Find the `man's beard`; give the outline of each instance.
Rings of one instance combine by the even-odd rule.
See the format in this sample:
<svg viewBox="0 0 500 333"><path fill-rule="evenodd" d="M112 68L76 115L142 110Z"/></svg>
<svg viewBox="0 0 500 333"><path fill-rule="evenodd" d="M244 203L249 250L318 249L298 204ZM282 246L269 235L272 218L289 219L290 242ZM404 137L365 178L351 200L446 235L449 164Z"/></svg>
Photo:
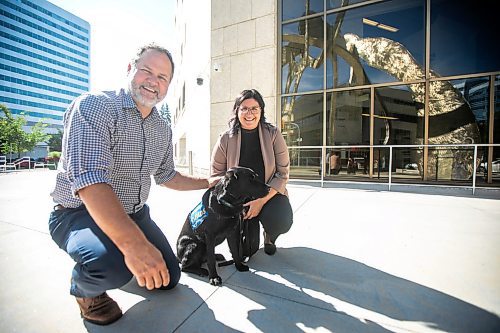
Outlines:
<svg viewBox="0 0 500 333"><path fill-rule="evenodd" d="M130 82L129 87L129 89L133 98L134 102L146 107L153 107L161 101L157 95L157 97L152 99L148 98L146 98L141 94L140 87L143 85L138 85L133 82Z"/></svg>

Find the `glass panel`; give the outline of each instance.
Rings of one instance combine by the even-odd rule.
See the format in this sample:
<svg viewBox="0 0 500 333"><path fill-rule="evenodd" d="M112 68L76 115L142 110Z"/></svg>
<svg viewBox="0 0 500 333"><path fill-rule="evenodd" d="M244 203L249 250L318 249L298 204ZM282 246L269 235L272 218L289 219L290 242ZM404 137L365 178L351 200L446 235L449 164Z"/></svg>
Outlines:
<svg viewBox="0 0 500 333"><path fill-rule="evenodd" d="M482 155L483 157L477 167L476 179L477 185L487 185L500 186L500 147L492 147L492 161L491 166L488 162L488 155L490 150L486 147L482 147L484 152ZM488 171L491 167L491 180L488 179Z"/></svg>
<svg viewBox="0 0 500 333"><path fill-rule="evenodd" d="M373 148L373 167L372 169L373 179L379 179L387 181L388 177L390 150L389 148L381 147Z"/></svg>
<svg viewBox="0 0 500 333"><path fill-rule="evenodd" d="M397 86L375 89L374 132L374 145L409 145L422 143L423 134L424 108L424 96L425 84L423 84Z"/></svg>
<svg viewBox="0 0 500 333"><path fill-rule="evenodd" d="M496 144L500 143L500 75L495 76L494 91L495 95L494 100L494 124L493 139L493 143L497 143ZM493 157L500 159L500 154L499 154Z"/></svg>
<svg viewBox="0 0 500 333"><path fill-rule="evenodd" d="M323 121L323 94L311 94L313 95L293 96L286 97L282 99L282 133L288 146L317 146L322 145Z"/></svg>
<svg viewBox="0 0 500 333"><path fill-rule="evenodd" d="M348 180L347 178L355 176L358 178L367 178L363 180L369 180L369 148L335 148L329 150L326 156L326 161L325 180Z"/></svg>
<svg viewBox="0 0 500 333"><path fill-rule="evenodd" d="M321 179L321 149L315 149L295 148L291 147L293 148L289 148L290 162L290 178L309 179Z"/></svg>
<svg viewBox="0 0 500 333"><path fill-rule="evenodd" d="M434 81L430 83L429 110L429 144L474 143L488 143L488 137L489 81L488 77L445 81Z"/></svg>
<svg viewBox="0 0 500 333"><path fill-rule="evenodd" d="M500 70L500 47L498 41L498 31L493 23L498 21L497 11L493 10L490 4L477 2L450 0L432 0L431 5L431 37L430 68L438 76L447 76L472 73L495 71Z"/></svg>
<svg viewBox="0 0 500 333"><path fill-rule="evenodd" d="M350 91L334 92L327 95L327 145L331 146L340 145L370 145L370 122L369 118L370 112L370 89L361 89Z"/></svg>
<svg viewBox="0 0 500 333"><path fill-rule="evenodd" d="M472 185L472 180L474 147L459 147L455 148L441 147L429 147L428 168L428 176L427 180L430 182L441 182L447 184L465 185L469 186Z"/></svg>
<svg viewBox="0 0 500 333"><path fill-rule="evenodd" d="M425 57L424 0L399 0L380 3L331 14L327 16L327 87L331 88L398 81L407 81L425 78Z"/></svg>
<svg viewBox="0 0 500 333"><path fill-rule="evenodd" d="M492 171L492 182L495 186L499 186L500 184L500 147L494 147L493 150L493 157L491 169Z"/></svg>
<svg viewBox="0 0 500 333"><path fill-rule="evenodd" d="M282 30L282 91L284 94L318 90L323 89L323 21L321 17L283 25Z"/></svg>
<svg viewBox="0 0 500 333"><path fill-rule="evenodd" d="M430 83L429 122L429 144L457 144L488 143L489 77L444 81L434 81ZM473 150L458 148L439 148L429 152L429 178L439 180L444 179L448 180L469 179L473 170ZM478 155L478 159L482 159L482 155Z"/></svg>
<svg viewBox="0 0 500 333"><path fill-rule="evenodd" d="M478 157L479 163L477 167L476 178L476 184L480 186L496 186L500 185L500 147L480 147L480 152L478 152ZM500 76L496 76L494 84L494 116L493 139L493 143L497 144L500 143ZM489 179L488 169L491 169L491 175ZM490 154L491 154L491 164L488 163Z"/></svg>
<svg viewBox="0 0 500 333"><path fill-rule="evenodd" d="M326 1L327 5L327 10L332 9L343 7L353 4L362 2L368 0L328 0Z"/></svg>
<svg viewBox="0 0 500 333"><path fill-rule="evenodd" d="M397 147L393 148L392 173L392 180L397 183L409 183L420 182L423 176L422 167L422 150L417 148Z"/></svg>
<svg viewBox="0 0 500 333"><path fill-rule="evenodd" d="M323 10L323 0L282 0L282 20L285 21L291 19L298 18L307 15L322 12Z"/></svg>

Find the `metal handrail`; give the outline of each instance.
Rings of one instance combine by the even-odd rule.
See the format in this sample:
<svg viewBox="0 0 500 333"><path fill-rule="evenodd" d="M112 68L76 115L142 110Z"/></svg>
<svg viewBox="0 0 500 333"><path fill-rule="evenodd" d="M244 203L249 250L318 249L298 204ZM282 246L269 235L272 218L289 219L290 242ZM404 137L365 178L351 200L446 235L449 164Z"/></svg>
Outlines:
<svg viewBox="0 0 500 333"><path fill-rule="evenodd" d="M326 154L326 150L335 149L350 149L373 148L378 149L382 148L389 149L389 158L388 181L388 190L391 191L392 179L392 173L393 151L394 148L413 148L424 149L424 147L433 148L433 147L454 148L463 148L469 147L474 148L474 161L477 161L478 151L478 147L500 147L500 144L412 144L410 145L343 145L321 146L289 146L288 149L321 149L322 153L322 159ZM475 194L476 186L476 181L477 163L473 163L472 192L473 196ZM322 160L321 167L321 186L323 187L324 183L325 165ZM459 186L462 187L468 188L471 186Z"/></svg>
<svg viewBox="0 0 500 333"><path fill-rule="evenodd" d="M20 164L24 162L28 162L28 169L31 169L31 157L27 156L26 156L19 158L12 162L12 166L13 164L16 168L17 170L18 166L20 169Z"/></svg>

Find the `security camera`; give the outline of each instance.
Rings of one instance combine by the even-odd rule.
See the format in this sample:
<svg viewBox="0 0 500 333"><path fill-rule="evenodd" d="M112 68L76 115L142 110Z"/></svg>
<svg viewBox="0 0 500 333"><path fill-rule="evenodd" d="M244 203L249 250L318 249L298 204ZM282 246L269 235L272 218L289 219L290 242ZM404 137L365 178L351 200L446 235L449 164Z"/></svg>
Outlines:
<svg viewBox="0 0 500 333"><path fill-rule="evenodd" d="M197 85L201 85L199 86L203 85L203 83L204 79L200 77L199 77L195 80L197 81Z"/></svg>
<svg viewBox="0 0 500 333"><path fill-rule="evenodd" d="M221 71L221 69L220 64L216 63L214 63L213 68L214 71L217 72Z"/></svg>

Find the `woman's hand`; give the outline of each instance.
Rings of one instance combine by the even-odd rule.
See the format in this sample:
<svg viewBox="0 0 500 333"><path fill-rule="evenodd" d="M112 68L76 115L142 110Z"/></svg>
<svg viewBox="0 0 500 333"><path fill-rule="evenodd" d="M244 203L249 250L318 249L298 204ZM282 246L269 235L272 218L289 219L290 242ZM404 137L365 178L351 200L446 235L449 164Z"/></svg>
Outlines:
<svg viewBox="0 0 500 333"><path fill-rule="evenodd" d="M265 197L253 200L243 205L245 207L249 207L245 215L244 214L244 219L250 219L255 217L259 215L263 207L273 196L277 194L277 191L273 188L271 187L268 194Z"/></svg>
<svg viewBox="0 0 500 333"><path fill-rule="evenodd" d="M249 202L243 205L245 207L249 207L244 216L244 219L251 219L259 215L261 210L265 203L264 199L260 198Z"/></svg>

